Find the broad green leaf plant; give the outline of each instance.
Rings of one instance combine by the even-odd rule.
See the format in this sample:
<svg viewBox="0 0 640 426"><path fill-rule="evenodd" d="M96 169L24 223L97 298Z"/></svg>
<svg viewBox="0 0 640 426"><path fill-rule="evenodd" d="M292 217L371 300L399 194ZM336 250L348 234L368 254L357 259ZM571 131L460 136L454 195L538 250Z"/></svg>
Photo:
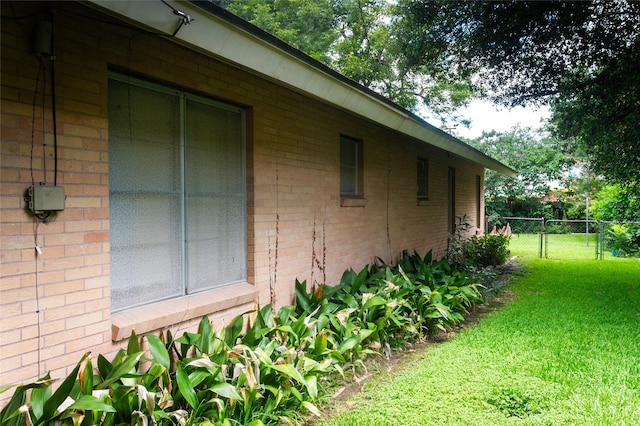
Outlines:
<svg viewBox="0 0 640 426"><path fill-rule="evenodd" d="M276 311L269 304L236 317L223 330L215 330L208 317L202 317L196 333L186 332L176 339L169 331L160 335L130 336L127 347L118 352L111 362L101 355L94 360L90 353L85 354L66 378L54 389L54 380L48 375L26 385L1 387L0 391L14 390L13 396L0 413L0 424L9 426L28 425L216 425L273 425L301 423L307 415L319 415L318 404L326 379L362 365L362 359L424 338L440 330L447 330L463 320L463 313L483 300L477 286L465 273L443 260L435 262L430 252L423 258L416 253L405 258L395 267L383 264L363 268L358 274L350 269L344 273L340 283L334 286L323 284L308 292L306 282L295 282L296 305L283 307Z"/></svg>

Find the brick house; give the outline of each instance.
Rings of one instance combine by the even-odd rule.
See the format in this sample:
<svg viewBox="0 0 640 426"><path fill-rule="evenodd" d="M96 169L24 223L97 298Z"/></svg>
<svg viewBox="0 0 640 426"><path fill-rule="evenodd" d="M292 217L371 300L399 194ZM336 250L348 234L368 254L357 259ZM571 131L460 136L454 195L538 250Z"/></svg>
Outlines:
<svg viewBox="0 0 640 426"><path fill-rule="evenodd" d="M204 314L219 325L259 303L292 304L295 279L336 284L346 268L360 269L378 256L387 261L396 261L404 250L443 255L456 216L466 214L475 232L482 232L484 220L483 179L485 167L513 176L514 171L258 29L207 2L2 2L2 49L0 275L0 385L31 380L50 371L53 377L62 377L87 349L108 356L122 346L133 329L139 334L171 330L174 335L193 328ZM43 185L64 189L64 211L30 211L28 188Z"/></svg>

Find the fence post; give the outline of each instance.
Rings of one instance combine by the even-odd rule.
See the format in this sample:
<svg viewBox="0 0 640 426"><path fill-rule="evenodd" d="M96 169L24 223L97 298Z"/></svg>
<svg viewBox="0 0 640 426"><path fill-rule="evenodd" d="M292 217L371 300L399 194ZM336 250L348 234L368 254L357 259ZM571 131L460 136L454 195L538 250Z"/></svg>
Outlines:
<svg viewBox="0 0 640 426"><path fill-rule="evenodd" d="M587 248L589 245L589 197L590 196L586 195L586 242ZM597 243L596 241L596 260L597 258Z"/></svg>
<svg viewBox="0 0 640 426"><path fill-rule="evenodd" d="M540 234L539 241L539 258L541 259L543 256L543 245L544 225L544 218L540 218L540 229L539 236Z"/></svg>
<svg viewBox="0 0 640 426"><path fill-rule="evenodd" d="M600 256L600 260L604 260L604 239L605 241L604 234L604 222L599 222L599 236Z"/></svg>
<svg viewBox="0 0 640 426"><path fill-rule="evenodd" d="M598 230L595 235L595 247L596 249L595 253L595 257L598 261L598 259L602 260L601 256L600 255L600 241L601 239L599 233L600 224L599 221L595 221L596 226L597 225L596 229ZM587 226L589 226L589 222L587 222Z"/></svg>
<svg viewBox="0 0 640 426"><path fill-rule="evenodd" d="M545 240L544 243L545 258L548 258L548 233L546 230L547 226L546 221L543 217L542 221L542 225L544 237Z"/></svg>

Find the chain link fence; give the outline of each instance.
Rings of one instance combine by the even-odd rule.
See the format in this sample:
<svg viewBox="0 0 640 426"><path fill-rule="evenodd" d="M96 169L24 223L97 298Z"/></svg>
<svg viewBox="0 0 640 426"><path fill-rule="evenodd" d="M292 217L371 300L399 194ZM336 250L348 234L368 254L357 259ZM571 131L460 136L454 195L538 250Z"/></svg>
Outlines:
<svg viewBox="0 0 640 426"><path fill-rule="evenodd" d="M622 257L633 256L640 257L640 222L617 222L603 221L599 223L601 236L600 245L600 258L603 259L609 257Z"/></svg>
<svg viewBox="0 0 640 426"><path fill-rule="evenodd" d="M596 259L599 257L600 239L601 237L598 231L598 221L574 220L548 220L544 222L545 252L545 257L551 259L569 259L573 260L584 259Z"/></svg>
<svg viewBox="0 0 640 426"><path fill-rule="evenodd" d="M485 232L492 233L501 233L510 236L509 250L515 255L554 259L604 259L615 257L640 256L640 222L608 222L589 220L546 220L541 218L503 217L489 218Z"/></svg>
<svg viewBox="0 0 640 426"><path fill-rule="evenodd" d="M512 253L525 255L535 257L542 257L543 253L544 218L501 217L496 218L491 218L488 223L487 232L492 233L496 233L501 232L510 236L509 248Z"/></svg>

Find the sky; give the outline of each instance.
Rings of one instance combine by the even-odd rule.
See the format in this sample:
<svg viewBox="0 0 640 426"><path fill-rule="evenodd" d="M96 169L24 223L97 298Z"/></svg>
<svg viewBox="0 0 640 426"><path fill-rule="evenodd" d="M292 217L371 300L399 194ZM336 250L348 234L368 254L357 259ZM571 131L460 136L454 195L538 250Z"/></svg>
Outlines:
<svg viewBox="0 0 640 426"><path fill-rule="evenodd" d="M491 103L480 100L474 100L468 107L464 108L460 111L462 116L471 119L471 127L468 129L461 125L449 130L454 136L473 139L481 136L482 132L494 130L499 131L506 131L516 126L537 128L541 127L541 120L549 118L550 112L548 107L540 108L536 110L532 108L516 107L510 110L505 108L496 106Z"/></svg>

